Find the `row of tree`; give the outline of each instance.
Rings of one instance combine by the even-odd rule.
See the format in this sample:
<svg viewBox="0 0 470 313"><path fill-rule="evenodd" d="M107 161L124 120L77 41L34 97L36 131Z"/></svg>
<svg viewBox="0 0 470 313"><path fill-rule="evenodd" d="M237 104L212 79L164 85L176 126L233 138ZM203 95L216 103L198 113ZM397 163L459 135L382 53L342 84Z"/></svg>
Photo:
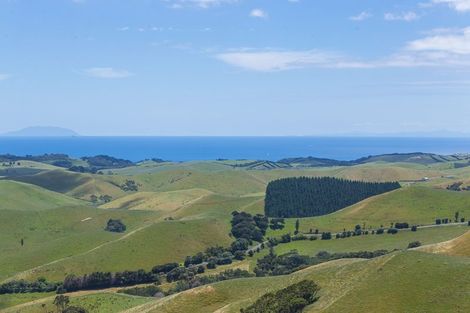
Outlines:
<svg viewBox="0 0 470 313"><path fill-rule="evenodd" d="M311 256L301 255L295 250L279 256L275 254L273 249L271 246L269 254L268 254L262 258L258 259L256 268L254 270L257 277L272 276L287 275L307 267L333 260L347 258L362 258L369 259L385 255L385 254L390 253L386 250L366 251L339 253L329 253L325 251L321 251L311 258Z"/></svg>
<svg viewBox="0 0 470 313"><path fill-rule="evenodd" d="M380 194L400 188L399 182L388 182L384 183L355 181L326 177L317 178L305 177L293 177L291 178L284 178L270 182L267 187L265 201L265 215L271 217L279 217L283 218L316 216L328 214L363 200L372 196Z"/></svg>
<svg viewBox="0 0 470 313"><path fill-rule="evenodd" d="M84 290L103 289L112 287L127 286L149 283L159 283L160 281L159 275L141 269L136 271L128 271L112 273L110 272L95 272L81 276L77 276L73 274L67 275L62 285L58 290L58 292L68 292L80 290Z"/></svg>
<svg viewBox="0 0 470 313"><path fill-rule="evenodd" d="M0 294L26 293L41 292L49 292L57 290L58 285L57 283L47 282L44 278L40 278L36 281L30 282L23 280L12 281L0 284Z"/></svg>

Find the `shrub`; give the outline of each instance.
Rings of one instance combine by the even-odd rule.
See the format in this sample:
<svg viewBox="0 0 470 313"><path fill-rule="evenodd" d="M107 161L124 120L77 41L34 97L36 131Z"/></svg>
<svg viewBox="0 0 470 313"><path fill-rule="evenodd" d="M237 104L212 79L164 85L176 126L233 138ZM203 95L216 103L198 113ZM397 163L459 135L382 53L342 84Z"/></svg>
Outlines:
<svg viewBox="0 0 470 313"><path fill-rule="evenodd" d="M412 241L414 242L410 242L408 245L408 249L416 248L421 246L421 242L417 241Z"/></svg>
<svg viewBox="0 0 470 313"><path fill-rule="evenodd" d="M301 312L304 307L317 301L318 299L317 293L321 289L312 281L304 280L273 293L267 293L260 298L252 305L244 309L241 309L241 313L292 313Z"/></svg>
<svg viewBox="0 0 470 313"><path fill-rule="evenodd" d="M164 273L165 274L169 272L175 268L180 266L179 265L178 263L166 263L168 264L158 265L152 268L152 272L156 274Z"/></svg>
<svg viewBox="0 0 470 313"><path fill-rule="evenodd" d="M119 219L109 219L106 226L105 230L111 232L119 232L119 233L127 231L126 230L126 225Z"/></svg>
<svg viewBox="0 0 470 313"><path fill-rule="evenodd" d="M415 225L414 225L411 227L411 231L416 232L418 227Z"/></svg>
<svg viewBox="0 0 470 313"><path fill-rule="evenodd" d="M390 234L396 234L398 233L398 229L394 228L391 228L387 230L387 233Z"/></svg>
<svg viewBox="0 0 470 313"><path fill-rule="evenodd" d="M395 228L398 229L405 229L409 228L409 224L405 222L401 223L395 223Z"/></svg>

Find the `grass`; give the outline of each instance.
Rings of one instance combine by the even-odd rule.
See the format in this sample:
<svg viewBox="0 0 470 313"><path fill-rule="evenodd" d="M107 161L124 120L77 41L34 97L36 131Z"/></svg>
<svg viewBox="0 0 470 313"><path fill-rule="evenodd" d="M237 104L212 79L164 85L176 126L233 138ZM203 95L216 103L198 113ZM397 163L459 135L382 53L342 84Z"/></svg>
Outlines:
<svg viewBox="0 0 470 313"><path fill-rule="evenodd" d="M214 193L230 196L239 196L252 193L260 192L264 192L266 187L265 183L250 175L249 171L238 171L234 170L224 171L197 171L183 167L177 169L162 171L157 173L141 174L132 177L142 185L141 191L169 191L193 189L195 187L208 190Z"/></svg>
<svg viewBox="0 0 470 313"><path fill-rule="evenodd" d="M382 249L390 250L397 249L406 249L409 243L413 241L420 241L423 245L446 241L452 239L461 235L468 231L470 227L464 226L457 226L453 227L449 227L422 229L416 232L406 231L400 231L394 235L387 234L379 235L366 235L340 239L309 241L311 240L297 241L285 244L281 244L275 247L276 254L283 254L295 249L301 254L312 256L321 251L336 252L372 251Z"/></svg>
<svg viewBox="0 0 470 313"><path fill-rule="evenodd" d="M128 309L145 303L151 301L151 298L138 297L114 293L100 293L96 294L92 294L80 296L74 296L70 298L70 306L79 306L84 308L91 313L113 313ZM50 297L34 304L21 307L13 307L4 311L6 313L33 313L52 312L56 312L56 307L52 304L54 297Z"/></svg>
<svg viewBox="0 0 470 313"><path fill-rule="evenodd" d="M183 207L189 205L193 202L201 199L211 194L208 190L194 188L196 189L171 191L167 192L139 192L122 197L116 200L101 206L101 208L131 209L134 210L142 210L161 211L166 213L170 213Z"/></svg>
<svg viewBox="0 0 470 313"><path fill-rule="evenodd" d="M82 202L56 192L52 192L33 185L5 180L0 180L0 210L12 210L33 211L37 211L51 209L63 206L80 205Z"/></svg>
<svg viewBox="0 0 470 313"><path fill-rule="evenodd" d="M40 211L22 211L0 210L0 281L10 276L43 264L82 253L106 242L116 240L124 235L104 231L107 220L111 218L120 219L128 226L128 233L147 221L151 222L158 217L155 213L149 212L118 210L102 210L95 208L74 206ZM24 239L24 246L20 245L20 239Z"/></svg>
<svg viewBox="0 0 470 313"><path fill-rule="evenodd" d="M17 177L14 178L15 180L36 185L49 190L65 194L77 198L85 200L90 200L90 195L109 195L114 198L120 197L126 193L118 187L119 183L115 183L112 179L104 175L95 175L70 172L63 170L52 170L43 172L33 175L29 175Z"/></svg>
<svg viewBox="0 0 470 313"><path fill-rule="evenodd" d="M382 267L376 267L375 273L367 277L362 284L355 286L346 296L339 299L324 311L327 312L341 312L348 311L359 312L363 311L380 312L470 312L470 301L468 301L470 273L470 259L458 259L445 256L437 256L416 252L409 252L405 254L399 254Z"/></svg>
<svg viewBox="0 0 470 313"><path fill-rule="evenodd" d="M470 230L463 235L457 238L448 241L422 247L418 250L427 252L444 254L448 255L459 256L470 257Z"/></svg>
<svg viewBox="0 0 470 313"><path fill-rule="evenodd" d="M13 294L6 294L0 295L0 310L1 310L18 305L25 303L28 303L40 299L56 295L54 294L56 293L52 292L50 293L35 293Z"/></svg>
<svg viewBox="0 0 470 313"><path fill-rule="evenodd" d="M231 211L242 210L255 214L263 212L263 201L266 184L271 180L291 176L330 176L370 180L419 179L425 176L455 174L460 178L470 178L470 169L451 170L446 167L428 166L416 164L381 164L377 163L345 168L340 167L265 171L234 169L227 165L223 162L154 163L146 162L141 165L113 171L114 175L97 175L73 173L62 170L47 170L38 174L14 178L34 183L38 186L12 181L0 181L0 281L15 275L20 278L33 279L43 276L51 280L62 280L67 273L84 274L94 271L118 271L152 267L166 262L183 261L185 257L215 245L229 246L233 238L229 238ZM416 291L418 301L425 301L425 292L432 297L443 291L447 298L435 308L419 304L420 312L455 311L467 309L466 304L456 310L450 304L458 302L457 295L447 296L445 287L451 290L450 279L456 280L456 290L466 290L457 274L469 265L464 259L408 251L375 260L341 260L305 270L289 276L235 280L210 285L159 301L105 293L94 295L89 294L73 298L92 312L115 312L141 305L155 312L211 312L223 308L222 312L237 312L266 292L279 289L303 278L312 278L322 286L322 298L310 311L337 312L350 306L352 310L387 311L388 307L374 306L372 299L382 299L389 293L397 312L410 311L392 298L404 296L393 288L399 286ZM332 214L300 220L300 230L341 231L366 222L365 228L387 226L392 222L407 222L413 224L432 224L437 217L453 218L455 211L459 211L461 217L470 218L470 193L449 191L429 187L438 182L443 187L447 179L440 178L418 186L413 186L372 198ZM410 241L418 240L425 244L446 241L463 234L468 227L442 227L434 229L419 229L416 233L402 231L395 235L371 235L331 241L299 241L275 247L278 254L297 249L300 253L312 255L322 250L333 252L405 248ZM76 200L69 196L87 200L91 194L113 196L113 201L102 208L87 207L85 202ZM121 218L128 227L126 234L109 233L103 230L108 218ZM13 305L34 300L40 296L32 294L29 299L27 295L13 295L0 297L0 305ZM125 193L118 186L127 179L135 180L139 185L139 193ZM295 219L287 219L286 229L277 232L269 231L268 236L275 236L294 231ZM355 306L349 302L353 291L364 298ZM247 268L254 258L232 265ZM37 312L37 305L23 308L20 312ZM376 280L383 275L387 280L379 280L385 286L378 286ZM375 294L367 290L369 284L378 290ZM435 275L434 270L449 273L449 278L440 273ZM424 284L432 286L429 291L423 292ZM462 242L457 251L467 251ZM23 238L26 244L21 248L19 240ZM417 266L422 265L430 279ZM406 294L403 303L411 305ZM162 221L169 215L174 221ZM398 272L396 279L388 276Z"/></svg>
<svg viewBox="0 0 470 313"><path fill-rule="evenodd" d="M204 250L208 247L218 245L229 246L230 240L226 224L214 219L200 219L202 220L170 221L152 224L128 237L103 246L88 253L71 257L44 267L26 276L29 280L43 276L51 280L61 280L69 273L81 275L95 271L118 271L143 269L150 270L154 265L170 262L182 262L187 255L191 255Z"/></svg>
<svg viewBox="0 0 470 313"><path fill-rule="evenodd" d="M265 293L283 288L303 279L311 279L321 286L320 299L317 303L307 308L304 312L359 312L363 311L376 312L466 312L470 307L470 302L465 300L470 288L468 284L470 260L453 258L444 256L435 258L429 254L409 251L396 253L372 260L338 260L317 266L286 276L241 279L222 282L188 291L171 298L150 302L131 312L139 311L166 313L186 312L199 313L217 311L231 313L239 312L240 308L247 306Z"/></svg>
<svg viewBox="0 0 470 313"><path fill-rule="evenodd" d="M433 224L436 218L448 218L453 219L456 211L460 211L460 217L470 218L470 193L464 192L456 192L426 187L405 187L398 190L388 193L367 199L354 205L331 214L317 217L307 218L300 219L300 230L307 233L310 229L324 231L341 231L345 228L351 230L358 224L363 226L365 222L365 229L370 227L377 228L381 226L389 227L390 223L401 222L407 222L411 224ZM294 230L295 219L286 219L286 228L281 231L269 231L267 236L274 236Z"/></svg>

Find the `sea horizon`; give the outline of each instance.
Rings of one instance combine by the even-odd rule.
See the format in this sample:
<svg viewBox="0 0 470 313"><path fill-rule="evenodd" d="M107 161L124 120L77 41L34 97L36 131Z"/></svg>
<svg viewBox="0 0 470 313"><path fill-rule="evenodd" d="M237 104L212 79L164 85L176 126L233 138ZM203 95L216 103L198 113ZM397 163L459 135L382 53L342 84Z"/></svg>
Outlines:
<svg viewBox="0 0 470 313"><path fill-rule="evenodd" d="M25 137L3 136L0 139L0 154L29 155L38 155L48 153L62 153L74 157L80 157L103 154L130 160L135 162L155 158L171 161L195 161L225 159L243 159L276 161L285 158L310 156L340 160L352 160L372 155L396 153L432 153L445 155L470 153L470 138L464 137L400 137L354 136L81 136L59 137Z"/></svg>

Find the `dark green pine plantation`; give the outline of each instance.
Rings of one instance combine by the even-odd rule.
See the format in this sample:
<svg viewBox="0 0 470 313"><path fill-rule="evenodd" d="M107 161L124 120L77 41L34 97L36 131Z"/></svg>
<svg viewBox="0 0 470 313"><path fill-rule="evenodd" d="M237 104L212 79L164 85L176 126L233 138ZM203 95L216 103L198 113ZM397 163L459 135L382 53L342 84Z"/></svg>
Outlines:
<svg viewBox="0 0 470 313"><path fill-rule="evenodd" d="M265 215L271 217L284 217L282 218L319 216L331 213L351 205L370 197L394 190L400 188L399 182L384 182L386 183L354 181L327 177L316 178L304 177L291 178L284 178L270 182L267 187L265 202Z"/></svg>

